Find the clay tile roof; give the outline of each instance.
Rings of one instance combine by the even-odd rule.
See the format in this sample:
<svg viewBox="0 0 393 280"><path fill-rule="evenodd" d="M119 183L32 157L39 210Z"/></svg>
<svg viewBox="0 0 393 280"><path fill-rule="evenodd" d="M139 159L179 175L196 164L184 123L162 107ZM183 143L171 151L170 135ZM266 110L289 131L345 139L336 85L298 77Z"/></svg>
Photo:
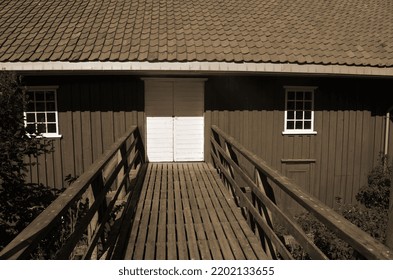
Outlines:
<svg viewBox="0 0 393 280"><path fill-rule="evenodd" d="M133 61L168 62L204 61L211 62L220 61L227 62L286 63L393 67L393 0L293 0L289 1L267 0L106 0L0 0L0 62L91 61Z"/></svg>

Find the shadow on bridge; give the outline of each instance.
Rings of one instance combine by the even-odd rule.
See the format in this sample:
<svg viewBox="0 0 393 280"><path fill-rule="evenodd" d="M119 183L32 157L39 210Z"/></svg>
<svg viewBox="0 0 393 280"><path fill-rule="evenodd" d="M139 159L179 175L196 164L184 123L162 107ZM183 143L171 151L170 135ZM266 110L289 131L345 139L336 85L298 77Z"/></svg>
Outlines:
<svg viewBox="0 0 393 280"><path fill-rule="evenodd" d="M211 155L213 165L206 163L145 163L145 152L137 126L133 127L117 141L23 231L0 252L0 259L216 259L294 259L285 241L289 237L312 259L327 259L326 255L320 250L293 219L276 198L284 194L300 209L311 214L355 250L361 259L393 259L393 255L390 250L292 182L271 168L263 161L217 127L212 126Z"/></svg>

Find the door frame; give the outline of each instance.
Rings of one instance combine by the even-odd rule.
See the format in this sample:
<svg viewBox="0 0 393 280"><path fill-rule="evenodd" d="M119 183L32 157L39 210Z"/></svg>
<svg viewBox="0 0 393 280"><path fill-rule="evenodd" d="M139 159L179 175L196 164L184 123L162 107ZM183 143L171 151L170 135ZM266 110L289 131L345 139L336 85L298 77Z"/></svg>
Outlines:
<svg viewBox="0 0 393 280"><path fill-rule="evenodd" d="M205 117L206 108L205 99L205 82L209 79L199 77L193 78L185 77L187 78L175 77L142 77L141 79L144 83L144 127L145 127L143 135L144 139L144 143L146 143L146 158L148 161L147 140L147 120L148 116L146 113L146 81L150 81L171 82L199 82L203 83L203 115L202 113L203 121L203 149L202 147L203 155L203 161L206 160L206 140ZM172 117L174 118L177 116L173 115ZM173 162L175 162L175 159L173 159ZM175 151L172 152L175 154Z"/></svg>

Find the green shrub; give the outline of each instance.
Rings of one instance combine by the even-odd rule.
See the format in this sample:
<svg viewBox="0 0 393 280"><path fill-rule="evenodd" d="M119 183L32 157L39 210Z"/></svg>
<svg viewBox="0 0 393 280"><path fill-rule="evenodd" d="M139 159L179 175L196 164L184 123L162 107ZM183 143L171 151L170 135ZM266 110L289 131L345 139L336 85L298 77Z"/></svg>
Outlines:
<svg viewBox="0 0 393 280"><path fill-rule="evenodd" d="M0 250L3 248L18 234L36 217L60 194L61 190L46 187L40 184L26 184L25 186L0 190Z"/></svg>
<svg viewBox="0 0 393 280"><path fill-rule="evenodd" d="M24 114L27 102L24 97L21 79L15 73L4 71L0 71L0 249L4 247L12 238L24 228L57 196L60 191L36 184L25 184L25 172L28 165L25 161L26 157L36 157L45 153L51 152L52 143L44 138L39 138L40 135L29 135L25 129Z"/></svg>
<svg viewBox="0 0 393 280"><path fill-rule="evenodd" d="M368 208L379 208L388 209L389 205L390 188L391 184L392 168L390 161L388 157L381 154L378 159L378 163L371 171L368 175L368 184L360 189L356 196L357 201L363 205Z"/></svg>
<svg viewBox="0 0 393 280"><path fill-rule="evenodd" d="M388 220L388 212L390 188L392 168L388 157L380 155L377 165L371 170L368 176L368 184L360 189L356 196L356 198L359 203L354 205L342 203L340 198L336 198L337 204L336 211L348 220L373 237L382 243L385 243ZM357 259L362 257L349 245L338 237L329 229L310 214L306 213L296 217L297 221L306 233L312 237L314 243L325 255L331 259Z"/></svg>
<svg viewBox="0 0 393 280"><path fill-rule="evenodd" d="M386 233L388 218L388 210L383 208L378 207L368 208L362 205L343 205L339 208L338 212L348 220L357 226L361 229L369 234L374 238L383 243L385 242L386 237Z"/></svg>
<svg viewBox="0 0 393 280"><path fill-rule="evenodd" d="M297 216L297 221L299 224L307 234L307 235L311 237L314 243L329 259L342 260L356 259L356 255L354 255L354 250L345 242L340 239L330 230L326 226L320 222L312 215L308 213L305 213Z"/></svg>
<svg viewBox="0 0 393 280"><path fill-rule="evenodd" d="M24 178L27 165L24 158L31 156L36 157L40 155L51 151L51 141L32 135L28 135L25 127L24 118L24 113L27 101L25 100L22 88L21 78L10 72L3 72L0 72L0 189L7 188L11 188L24 185Z"/></svg>

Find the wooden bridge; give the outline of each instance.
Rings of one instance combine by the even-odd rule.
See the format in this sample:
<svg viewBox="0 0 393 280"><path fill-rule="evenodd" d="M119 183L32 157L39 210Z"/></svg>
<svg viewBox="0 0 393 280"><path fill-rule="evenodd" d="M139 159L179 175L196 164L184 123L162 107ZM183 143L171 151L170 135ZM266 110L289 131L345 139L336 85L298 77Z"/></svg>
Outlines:
<svg viewBox="0 0 393 280"><path fill-rule="evenodd" d="M228 191L222 183L214 168L205 163L180 163L158 164L149 164L130 237L128 243L125 256L126 259L258 259L266 258L259 241L249 227L244 217Z"/></svg>
<svg viewBox="0 0 393 280"><path fill-rule="evenodd" d="M1 259L199 259L294 259L286 240L291 239L312 259L328 259L314 244L312 238L305 233L277 200L284 195L291 200L296 210L310 213L354 249L362 259L393 259L393 254L389 249L349 222L276 171L267 166L265 162L248 151L234 139L213 125L211 143L211 156L214 163L146 163L143 145L137 128L133 127L122 137L97 161L69 187L0 253Z"/></svg>

